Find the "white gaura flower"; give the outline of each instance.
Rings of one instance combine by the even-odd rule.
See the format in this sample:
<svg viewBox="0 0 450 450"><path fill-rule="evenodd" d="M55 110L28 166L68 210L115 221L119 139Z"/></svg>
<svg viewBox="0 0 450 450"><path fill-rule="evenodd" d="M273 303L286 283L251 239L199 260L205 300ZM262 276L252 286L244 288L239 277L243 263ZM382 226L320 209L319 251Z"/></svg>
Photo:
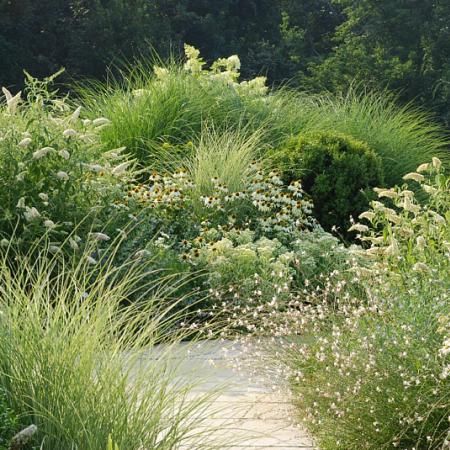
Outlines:
<svg viewBox="0 0 450 450"><path fill-rule="evenodd" d="M44 147L38 150L33 153L33 159L37 160L42 158L53 151L55 150L51 147Z"/></svg>
<svg viewBox="0 0 450 450"><path fill-rule="evenodd" d="M433 167L438 170L439 170L442 164L441 160L439 158L435 157L433 157L432 160Z"/></svg>
<svg viewBox="0 0 450 450"><path fill-rule="evenodd" d="M419 173L428 171L430 167L430 165L429 163L426 163L419 165L415 171Z"/></svg>
<svg viewBox="0 0 450 450"><path fill-rule="evenodd" d="M109 119L102 117L96 119L92 122L95 127L106 125L110 124L111 123Z"/></svg>
<svg viewBox="0 0 450 450"><path fill-rule="evenodd" d="M2 87L2 91L5 96L7 104L7 109L9 113L13 114L16 112L17 108L18 105L21 100L21 91L19 91L14 97L9 90L4 87Z"/></svg>
<svg viewBox="0 0 450 450"><path fill-rule="evenodd" d="M349 231L367 232L369 230L368 226L359 223L355 223L355 224L351 226L348 230Z"/></svg>
<svg viewBox="0 0 450 450"><path fill-rule="evenodd" d="M403 180L407 181L408 180L412 180L417 182L420 183L423 181L424 181L424 176L416 172L413 172L409 173L404 176L403 175Z"/></svg>
<svg viewBox="0 0 450 450"><path fill-rule="evenodd" d="M58 171L56 175L58 179L65 181L67 181L69 180L69 176L66 172L62 171Z"/></svg>
<svg viewBox="0 0 450 450"><path fill-rule="evenodd" d="M67 138L73 137L77 135L77 134L76 130L72 129L73 128L69 128L63 131L63 136Z"/></svg>
<svg viewBox="0 0 450 450"><path fill-rule="evenodd" d="M30 207L25 207L24 218L29 222L37 219L41 217L41 215L38 210L34 207L28 208Z"/></svg>
<svg viewBox="0 0 450 450"><path fill-rule="evenodd" d="M58 154L60 156L64 159L67 160L70 158L70 154L67 149L63 149L59 151Z"/></svg>
<svg viewBox="0 0 450 450"><path fill-rule="evenodd" d="M130 162L123 162L111 170L112 175L117 176L121 176L125 174L127 169L130 164Z"/></svg>
<svg viewBox="0 0 450 450"><path fill-rule="evenodd" d="M110 239L111 238L107 235L103 233L99 232L92 232L94 233L89 233L89 236L94 239L98 241L109 241Z"/></svg>
<svg viewBox="0 0 450 450"><path fill-rule="evenodd" d="M27 137L23 139L17 144L21 147L27 147L32 141L33 140L29 137Z"/></svg>

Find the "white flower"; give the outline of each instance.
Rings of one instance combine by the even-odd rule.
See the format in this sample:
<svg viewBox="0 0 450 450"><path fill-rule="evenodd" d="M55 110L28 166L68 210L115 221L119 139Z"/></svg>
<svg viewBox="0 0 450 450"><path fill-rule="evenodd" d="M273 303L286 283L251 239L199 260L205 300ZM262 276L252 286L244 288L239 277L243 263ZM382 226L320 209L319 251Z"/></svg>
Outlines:
<svg viewBox="0 0 450 450"><path fill-rule="evenodd" d="M44 221L44 226L49 229L52 229L56 227L55 223L51 220L49 219Z"/></svg>
<svg viewBox="0 0 450 450"><path fill-rule="evenodd" d="M91 124L93 122L89 119L83 119L82 122L85 127Z"/></svg>
<svg viewBox="0 0 450 450"><path fill-rule="evenodd" d="M359 223L355 223L355 224L351 226L348 230L349 231L367 232L369 229L367 226Z"/></svg>
<svg viewBox="0 0 450 450"><path fill-rule="evenodd" d="M25 209L24 216L26 220L30 222L31 221L35 220L41 217L41 215L38 210L34 207L28 208L30 207L25 207Z"/></svg>
<svg viewBox="0 0 450 450"><path fill-rule="evenodd" d="M229 70L238 71L239 71L241 67L241 63L239 58L237 55L233 55L227 58L227 65L229 69Z"/></svg>
<svg viewBox="0 0 450 450"><path fill-rule="evenodd" d="M424 180L424 176L416 172L413 172L409 173L404 176L403 175L403 180L411 180L415 181L419 183L423 181Z"/></svg>
<svg viewBox="0 0 450 450"><path fill-rule="evenodd" d="M51 147L45 147L38 150L33 153L33 159L40 159L46 156L46 155L55 150Z"/></svg>
<svg viewBox="0 0 450 450"><path fill-rule="evenodd" d="M421 262L417 262L419 263L414 264L413 269L414 271L427 272L429 269L429 267L425 264Z"/></svg>
<svg viewBox="0 0 450 450"><path fill-rule="evenodd" d="M70 128L63 131L63 136L67 138L76 136L77 134L76 130Z"/></svg>
<svg viewBox="0 0 450 450"><path fill-rule="evenodd" d="M27 147L32 141L32 139L28 137L27 137L23 139L17 144L21 147Z"/></svg>
<svg viewBox="0 0 450 450"><path fill-rule="evenodd" d="M47 194L43 193L39 193L38 195L41 200L45 202L47 202L49 198Z"/></svg>
<svg viewBox="0 0 450 450"><path fill-rule="evenodd" d="M424 184L423 183L422 187L425 192L429 194L435 194L437 191L437 189L432 186Z"/></svg>
<svg viewBox="0 0 450 450"><path fill-rule="evenodd" d="M442 164L441 160L439 158L435 157L433 157L432 160L433 167L438 170L439 170Z"/></svg>
<svg viewBox="0 0 450 450"><path fill-rule="evenodd" d="M399 195L394 190L386 189L384 190L377 190L378 197L380 198L385 197L393 199L397 197Z"/></svg>
<svg viewBox="0 0 450 450"><path fill-rule="evenodd" d="M426 246L426 241L423 236L418 236L416 239L417 247L421 250L423 250Z"/></svg>
<svg viewBox="0 0 450 450"><path fill-rule="evenodd" d="M73 113L70 117L69 120L69 122L73 122L77 120L79 117L82 108L80 105Z"/></svg>
<svg viewBox="0 0 450 450"><path fill-rule="evenodd" d="M65 181L66 181L69 179L69 175L66 172L62 171L58 171L56 175L58 179Z"/></svg>
<svg viewBox="0 0 450 450"><path fill-rule="evenodd" d="M110 240L110 237L107 235L103 233L99 232L95 232L93 233L89 233L90 237L98 241L106 241Z"/></svg>
<svg viewBox="0 0 450 450"><path fill-rule="evenodd" d="M419 165L417 169L416 168L416 172L421 173L421 172L425 172L429 170L429 165L430 167L429 163L426 163Z"/></svg>
<svg viewBox="0 0 450 450"><path fill-rule="evenodd" d="M109 119L102 117L96 119L92 122L95 127L109 124L111 123Z"/></svg>
<svg viewBox="0 0 450 450"><path fill-rule="evenodd" d="M157 79L160 80L164 79L169 73L168 69L166 68L161 67L157 66L155 66L154 65L153 70Z"/></svg>
<svg viewBox="0 0 450 450"><path fill-rule="evenodd" d="M71 238L69 238L69 243L70 247L74 250L78 250L79 248L78 244L75 239Z"/></svg>
<svg viewBox="0 0 450 450"><path fill-rule="evenodd" d="M362 213L357 217L361 219L366 219L370 221L372 221L374 219L375 215L373 212L367 211Z"/></svg>
<svg viewBox="0 0 450 450"><path fill-rule="evenodd" d="M59 151L58 154L60 156L64 159L67 160L70 158L70 154L67 149L63 149Z"/></svg>
<svg viewBox="0 0 450 450"><path fill-rule="evenodd" d="M21 91L19 91L14 97L9 90L4 87L2 87L2 91L6 97L7 107L9 113L14 114L21 99L20 97L21 95Z"/></svg>
<svg viewBox="0 0 450 450"><path fill-rule="evenodd" d="M22 197L18 200L18 202L16 206L18 208L24 209L25 207L25 199L26 198Z"/></svg>
<svg viewBox="0 0 450 450"><path fill-rule="evenodd" d="M111 173L115 176L120 176L124 174L125 174L127 169L130 164L130 162L124 162L112 169Z"/></svg>

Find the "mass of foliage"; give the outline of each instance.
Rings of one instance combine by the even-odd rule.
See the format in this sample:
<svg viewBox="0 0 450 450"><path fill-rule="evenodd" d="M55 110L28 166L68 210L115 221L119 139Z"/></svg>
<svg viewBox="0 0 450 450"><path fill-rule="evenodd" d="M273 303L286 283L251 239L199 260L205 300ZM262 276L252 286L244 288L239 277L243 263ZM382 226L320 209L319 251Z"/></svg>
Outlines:
<svg viewBox="0 0 450 450"><path fill-rule="evenodd" d="M224 448L213 444L207 425L196 432L215 393L192 395L193 383L180 378L181 361L175 353L202 339L228 338L265 346L246 359L258 371L267 356L271 386L279 382L290 388L297 415L324 450L372 450L396 448L444 450L450 441L449 403L450 351L449 279L450 237L448 141L443 128L414 106L399 106L388 91L351 88L343 93L309 94L289 88L269 88L266 76L246 76L236 53L208 62L196 47L184 45L183 62L143 60L104 81L77 81L70 92L53 88L60 71L41 80L27 73L22 92L2 86L0 115L0 448L19 428L36 425L31 446L45 450L61 449ZM96 11L112 12L126 4L118 0L104 10L102 2L78 2L66 11L84 22ZM293 50L300 35L319 40L320 35L304 33L286 13L281 15L283 33ZM155 15L159 4L143 2L136 18L123 9L123 20L142 24L150 7ZM315 2L327 11L344 21L347 2L329 3ZM267 2L267 29L248 27L249 33L267 33L280 4ZM225 2L217 9L240 5L243 14L257 13L258 2ZM174 8L179 20L191 9L163 1L160 8ZM33 3L7 5L8 10L35 11ZM53 21L50 29L64 29L70 37L72 23ZM59 10L42 3L42 17ZM298 6L312 24L315 18ZM300 63L292 58L290 70Z"/></svg>
<svg viewBox="0 0 450 450"><path fill-rule="evenodd" d="M0 3L0 81L2 85L21 85L23 67L35 76L44 77L64 66L72 77L104 78L106 68L147 52L152 48L164 58L171 53L177 56L183 53L183 43L188 42L200 49L209 62L225 54L239 54L245 63L244 77L249 78L262 73L268 75L271 82L280 83L290 79L293 84L315 90L344 90L355 80L383 88L387 87L398 92L402 101L415 101L432 109L447 125L449 120L450 72L450 29L450 7L447 0L415 0L409 1L381 0L275 0L155 0L72 1L48 0L37 3L31 0Z"/></svg>

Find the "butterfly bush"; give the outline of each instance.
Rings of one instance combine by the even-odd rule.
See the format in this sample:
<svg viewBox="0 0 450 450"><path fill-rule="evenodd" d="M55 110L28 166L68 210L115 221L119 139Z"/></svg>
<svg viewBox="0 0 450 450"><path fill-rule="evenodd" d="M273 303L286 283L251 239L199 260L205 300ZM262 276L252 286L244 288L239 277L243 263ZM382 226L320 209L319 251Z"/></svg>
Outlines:
<svg viewBox="0 0 450 450"><path fill-rule="evenodd" d="M100 240L94 235L89 236L87 229L96 228L100 232L112 211L120 209L116 201L122 197L122 193L131 176L132 162L127 160L123 148L104 152L99 143L99 131L109 125L107 118L98 118L94 120L82 119L82 107L74 108L64 99L58 98L55 92L49 92L53 76L41 82L27 75L26 94L23 100L20 93L14 96L4 88L6 106L0 107L0 243L3 248L13 245L25 248L43 238L47 243L51 252L55 253L65 249L76 250L89 239Z"/></svg>
<svg viewBox="0 0 450 450"><path fill-rule="evenodd" d="M360 238L362 245L351 252L348 265L335 269L323 278L321 284L308 286L292 295L284 304L258 311L258 321L247 311L236 312L236 322L260 335L275 336L272 354L279 364L277 372L290 385L300 417L316 438L321 449L433 449L440 450L449 448L450 418L449 338L450 334L450 254L449 250L450 232L450 180L439 160L435 157L432 162L419 166L416 172L405 175L403 186L390 189L377 189L378 198L351 228Z"/></svg>

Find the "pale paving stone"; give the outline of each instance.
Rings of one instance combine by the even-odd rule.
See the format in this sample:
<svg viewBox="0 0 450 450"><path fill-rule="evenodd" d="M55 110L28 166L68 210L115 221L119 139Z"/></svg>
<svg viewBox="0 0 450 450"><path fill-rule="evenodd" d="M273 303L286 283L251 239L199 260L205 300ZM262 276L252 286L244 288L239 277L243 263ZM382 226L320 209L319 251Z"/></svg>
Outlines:
<svg viewBox="0 0 450 450"><path fill-rule="evenodd" d="M205 341L199 344L180 344L172 356L177 366L178 382L196 383L195 387L190 395L192 399L210 392L219 392L212 405L201 413L202 425L191 431L194 434L208 430L208 437L219 444L214 448L228 450L293 450L297 449L314 450L313 442L303 429L294 423L292 407L286 395L270 390L261 382L249 381L249 377L245 372L240 374L230 368L231 360L240 356L239 347L229 342ZM158 359L158 354L162 349L151 351L142 359L142 364L146 365L146 361ZM179 450L202 450L199 446L191 446L187 445L181 446Z"/></svg>

